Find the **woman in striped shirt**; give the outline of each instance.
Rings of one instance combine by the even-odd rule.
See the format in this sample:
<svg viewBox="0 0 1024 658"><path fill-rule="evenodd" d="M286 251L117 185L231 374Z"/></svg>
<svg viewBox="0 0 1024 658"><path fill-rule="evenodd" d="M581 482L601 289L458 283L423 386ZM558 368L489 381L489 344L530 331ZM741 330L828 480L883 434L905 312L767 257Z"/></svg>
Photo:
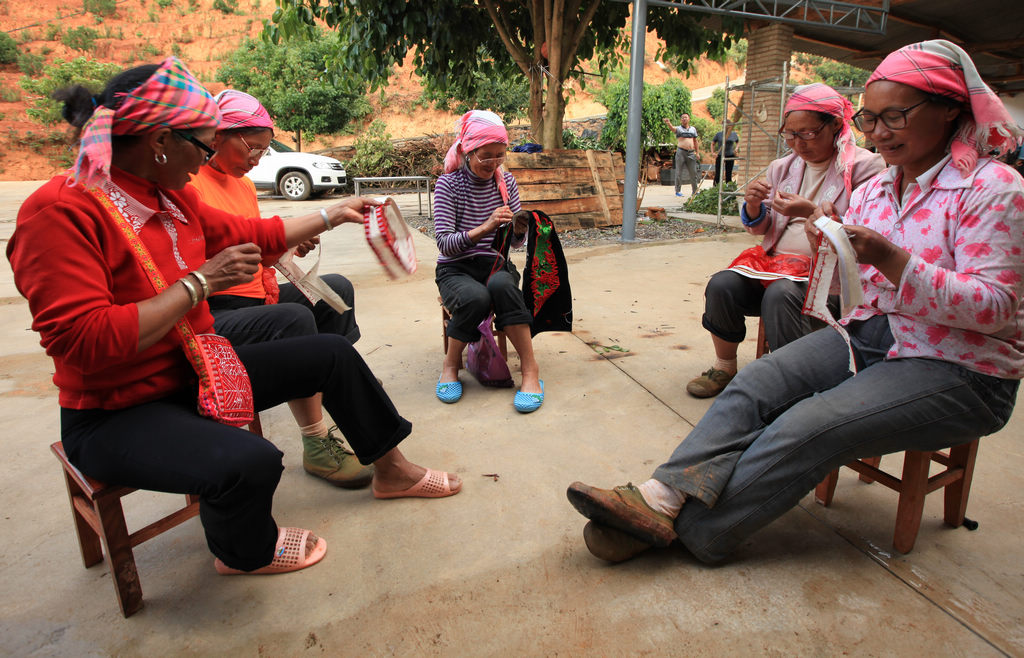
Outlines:
<svg viewBox="0 0 1024 658"><path fill-rule="evenodd" d="M446 403L455 403L462 397L462 383L457 379L462 352L467 344L480 339L479 325L493 309L497 328L503 330L511 341L521 360L522 384L514 399L514 407L525 414L534 411L543 403L543 383L539 378L539 368L533 352L530 326L532 319L518 287L520 276L513 264L501 258L492 244L496 230L513 222L512 247L522 246L525 241L527 226L525 217L513 219L521 208L516 184L512 175L501 170L508 142L507 132L500 118L492 112L473 110L460 117L458 138L445 157L445 174L438 179L435 188L435 233L439 254L435 277L444 305L453 314L447 329L448 347L436 390L437 398Z"/></svg>

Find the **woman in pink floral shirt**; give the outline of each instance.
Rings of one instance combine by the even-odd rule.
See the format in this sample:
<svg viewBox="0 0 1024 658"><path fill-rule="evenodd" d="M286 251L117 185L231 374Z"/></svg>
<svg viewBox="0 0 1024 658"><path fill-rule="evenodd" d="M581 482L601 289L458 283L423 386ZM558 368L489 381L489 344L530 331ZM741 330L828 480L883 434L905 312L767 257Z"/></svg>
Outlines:
<svg viewBox="0 0 1024 658"><path fill-rule="evenodd" d="M701 561L718 562L735 550L749 535L789 510L829 472L852 459L908 450L935 450L965 443L1001 429L1011 415L1024 365L1024 254L1024 178L989 154L1015 148L1022 134L996 96L984 85L967 53L950 42L938 40L911 45L889 55L868 80L863 107L853 118L890 166L854 192L843 224L859 263L865 301L843 318L857 365L856 376L849 369L849 348L840 333L828 327L791 343L742 369L669 459L644 484L604 490L576 482L568 488L569 501L590 520L583 533L589 549L596 556L613 561L625 559L652 545L665 546L677 539ZM831 204L823 204L817 215L833 215ZM807 222L808 233L816 239L813 223Z"/></svg>

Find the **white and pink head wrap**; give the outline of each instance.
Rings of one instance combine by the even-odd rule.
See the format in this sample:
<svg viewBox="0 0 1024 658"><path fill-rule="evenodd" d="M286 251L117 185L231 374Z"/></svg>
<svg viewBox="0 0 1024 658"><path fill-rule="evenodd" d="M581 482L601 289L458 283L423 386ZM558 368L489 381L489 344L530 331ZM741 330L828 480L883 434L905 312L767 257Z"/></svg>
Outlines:
<svg viewBox="0 0 1024 658"><path fill-rule="evenodd" d="M932 40L908 45L888 55L870 76L867 85L880 80L886 80L910 86L929 94L945 97L965 104L951 147L953 165L966 177L975 168L978 157L994 151L998 153L1014 148L1024 135L1024 131L1012 120L1001 101L982 80L972 60L962 48L946 40Z"/></svg>
<svg viewBox="0 0 1024 658"><path fill-rule="evenodd" d="M852 176L856 147L855 138L850 126L853 110L850 101L828 85L821 83L814 83L796 88L788 100L784 109L784 115L797 111L823 112L841 119L841 129L837 134L835 144L836 149L835 168L842 176L847 193L852 192Z"/></svg>
<svg viewBox="0 0 1024 658"><path fill-rule="evenodd" d="M273 130L274 124L268 112L256 98L246 93L232 89L225 89L214 97L221 113L222 118L219 129L226 130L244 128L267 128Z"/></svg>
<svg viewBox="0 0 1024 658"><path fill-rule="evenodd" d="M467 112L456 122L457 134L456 140L447 152L444 161L444 173L451 173L461 167L467 154L485 145L495 143L508 144L508 134L503 122L499 116L492 112L484 110L472 110ZM499 166L495 171L495 179L504 199L508 195L502 170Z"/></svg>

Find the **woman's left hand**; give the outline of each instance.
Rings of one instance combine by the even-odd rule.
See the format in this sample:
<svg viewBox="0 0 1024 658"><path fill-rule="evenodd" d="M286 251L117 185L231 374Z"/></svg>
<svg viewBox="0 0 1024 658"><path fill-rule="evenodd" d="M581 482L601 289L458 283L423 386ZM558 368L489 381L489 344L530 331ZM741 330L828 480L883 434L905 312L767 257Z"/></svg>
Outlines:
<svg viewBox="0 0 1024 658"><path fill-rule="evenodd" d="M336 226L342 223L351 223L362 224L364 219L363 213L366 208L382 205L377 199L359 196L360 197L349 197L325 209L333 226Z"/></svg>
<svg viewBox="0 0 1024 658"><path fill-rule="evenodd" d="M525 234L529 226L530 218L530 213L526 211L520 211L513 216L513 231L516 236L521 236Z"/></svg>
<svg viewBox="0 0 1024 658"><path fill-rule="evenodd" d="M866 227L857 225L844 225L844 230L856 255L858 263L874 266L895 285L899 286L903 271L910 259L910 253L899 247L877 232Z"/></svg>
<svg viewBox="0 0 1024 658"><path fill-rule="evenodd" d="M814 212L816 205L810 200L793 193L783 191L779 190L776 194L773 200L772 205L773 210L787 217L808 217Z"/></svg>

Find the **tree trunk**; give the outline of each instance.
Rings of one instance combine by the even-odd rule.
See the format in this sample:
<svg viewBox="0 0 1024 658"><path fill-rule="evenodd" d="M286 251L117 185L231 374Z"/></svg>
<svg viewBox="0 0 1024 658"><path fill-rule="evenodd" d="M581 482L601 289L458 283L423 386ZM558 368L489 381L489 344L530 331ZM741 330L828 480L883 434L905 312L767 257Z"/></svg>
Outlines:
<svg viewBox="0 0 1024 658"><path fill-rule="evenodd" d="M296 138L296 150L300 152L302 151L302 144L301 129L297 129L295 134Z"/></svg>
<svg viewBox="0 0 1024 658"><path fill-rule="evenodd" d="M544 74L536 67L530 77L530 98L529 115L531 127L531 137L533 142L538 143L543 143L543 127L545 123L544 116Z"/></svg>

